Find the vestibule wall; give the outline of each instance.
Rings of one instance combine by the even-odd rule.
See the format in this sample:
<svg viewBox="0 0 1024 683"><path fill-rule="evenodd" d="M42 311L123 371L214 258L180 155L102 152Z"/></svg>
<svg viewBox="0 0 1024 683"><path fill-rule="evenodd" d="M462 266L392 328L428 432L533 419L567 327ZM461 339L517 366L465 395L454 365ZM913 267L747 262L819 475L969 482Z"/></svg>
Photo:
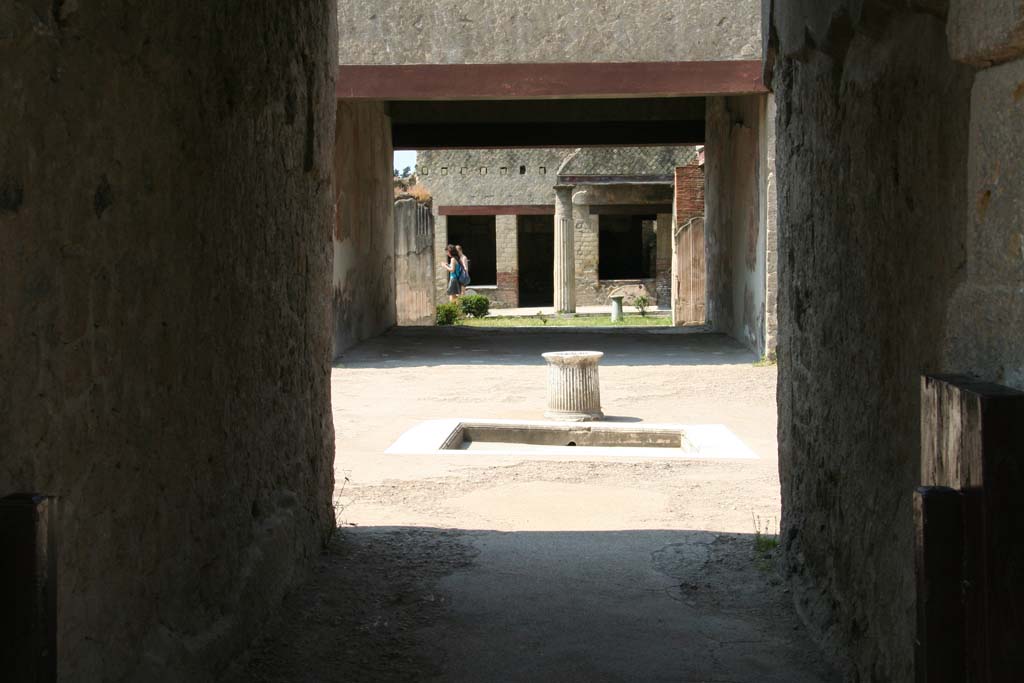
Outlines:
<svg viewBox="0 0 1024 683"><path fill-rule="evenodd" d="M775 2L771 28L774 88L777 107L779 202L779 453L783 508L782 541L791 574L798 588L798 605L826 642L849 650L859 680L913 680L914 605L912 488L919 482L919 374L930 371L980 370L990 379L1000 379L992 358L967 367L943 349L951 313L978 323L1002 308L989 291L968 310L956 314L950 304L966 276L967 207L976 201L966 194L971 70L952 61L947 47L945 17L939 12L873 9L868 27L859 2L834 0L799 6ZM995 335L983 325L975 325L963 339L983 344ZM1018 335L1013 356L1018 368L1024 359ZM983 254L979 267L992 264Z"/></svg>
<svg viewBox="0 0 1024 683"><path fill-rule="evenodd" d="M335 176L335 210L333 288L334 333L333 350L335 356L361 341L378 335L395 325L397 320L394 247L395 233L393 217L394 205L391 128L385 104L338 101L337 107L336 145L334 152Z"/></svg>
<svg viewBox="0 0 1024 683"><path fill-rule="evenodd" d="M331 499L334 441L329 402L331 214L332 151L335 119L333 3L312 0L236 7L202 0L138 3L115 0L102 3L5 3L0 51L0 430L0 492L37 491L58 495L59 661L61 681L214 681L248 643L284 593L302 579L334 527Z"/></svg>
<svg viewBox="0 0 1024 683"><path fill-rule="evenodd" d="M768 280L766 268L768 186L763 159L768 148L774 146L774 140L765 141L767 96L708 97L707 138L705 152L705 243L707 263L707 319L713 329L728 334L761 355L775 353L767 345L766 331L767 325Z"/></svg>
<svg viewBox="0 0 1024 683"><path fill-rule="evenodd" d="M434 259L434 220L429 206L409 197L397 200L394 207L395 229L395 268L397 325L433 325L435 320L434 287L434 275L437 270Z"/></svg>

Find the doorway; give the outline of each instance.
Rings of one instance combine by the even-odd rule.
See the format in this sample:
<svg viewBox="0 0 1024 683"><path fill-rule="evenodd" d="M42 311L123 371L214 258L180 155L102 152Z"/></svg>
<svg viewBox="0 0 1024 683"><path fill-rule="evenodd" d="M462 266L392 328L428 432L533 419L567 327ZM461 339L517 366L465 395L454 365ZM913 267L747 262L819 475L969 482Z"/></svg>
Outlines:
<svg viewBox="0 0 1024 683"><path fill-rule="evenodd" d="M553 305L554 233L554 215L519 215L517 221L517 243L519 274L519 307L547 307Z"/></svg>
<svg viewBox="0 0 1024 683"><path fill-rule="evenodd" d="M493 286L497 285L496 252L496 223L494 215L473 215L471 216L449 216L448 221L448 244L463 246L464 253L470 258L470 270L473 286Z"/></svg>

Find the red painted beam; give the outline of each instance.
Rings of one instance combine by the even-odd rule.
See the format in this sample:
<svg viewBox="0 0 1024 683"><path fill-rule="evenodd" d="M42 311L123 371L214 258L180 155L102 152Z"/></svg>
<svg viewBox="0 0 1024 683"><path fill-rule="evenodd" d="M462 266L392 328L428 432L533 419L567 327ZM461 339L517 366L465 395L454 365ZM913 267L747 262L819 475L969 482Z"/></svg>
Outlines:
<svg viewBox="0 0 1024 683"><path fill-rule="evenodd" d="M336 89L338 99L365 100L439 100L571 98L687 97L761 93L768 92L762 81L762 66L760 60L733 60L725 61L602 63L367 65L339 65Z"/></svg>
<svg viewBox="0 0 1024 683"><path fill-rule="evenodd" d="M438 206L438 215L447 216L480 216L503 215L553 215L556 208L552 205L502 205Z"/></svg>

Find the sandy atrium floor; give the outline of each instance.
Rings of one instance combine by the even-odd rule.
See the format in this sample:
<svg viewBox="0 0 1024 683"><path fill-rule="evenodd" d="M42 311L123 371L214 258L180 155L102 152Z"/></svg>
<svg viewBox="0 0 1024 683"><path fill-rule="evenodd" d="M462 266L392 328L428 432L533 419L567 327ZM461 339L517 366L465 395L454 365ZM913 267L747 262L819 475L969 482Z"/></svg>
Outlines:
<svg viewBox="0 0 1024 683"><path fill-rule="evenodd" d="M754 516L775 528L779 515L774 367L754 367L754 356L725 336L664 332L488 331L465 329L402 329L346 352L333 371L333 405L337 437L338 534L313 580L289 597L238 681L634 681L801 682L837 680L801 627L771 557L754 550ZM642 459L607 458L544 460L466 452L445 456L388 455L383 452L405 431L424 420L440 418L543 418L546 371L541 352L573 349L604 350L600 377L604 412L614 421L725 425L759 456L757 460Z"/></svg>

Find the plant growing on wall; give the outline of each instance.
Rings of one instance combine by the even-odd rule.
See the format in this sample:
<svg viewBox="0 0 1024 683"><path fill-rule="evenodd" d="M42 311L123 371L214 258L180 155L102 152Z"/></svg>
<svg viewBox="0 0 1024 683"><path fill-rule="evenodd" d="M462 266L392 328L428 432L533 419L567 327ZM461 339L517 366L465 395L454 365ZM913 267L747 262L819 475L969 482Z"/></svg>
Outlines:
<svg viewBox="0 0 1024 683"><path fill-rule="evenodd" d="M467 295L459 298L459 305L463 314L476 318L482 318L486 316L489 310L489 300L486 296L480 295Z"/></svg>

